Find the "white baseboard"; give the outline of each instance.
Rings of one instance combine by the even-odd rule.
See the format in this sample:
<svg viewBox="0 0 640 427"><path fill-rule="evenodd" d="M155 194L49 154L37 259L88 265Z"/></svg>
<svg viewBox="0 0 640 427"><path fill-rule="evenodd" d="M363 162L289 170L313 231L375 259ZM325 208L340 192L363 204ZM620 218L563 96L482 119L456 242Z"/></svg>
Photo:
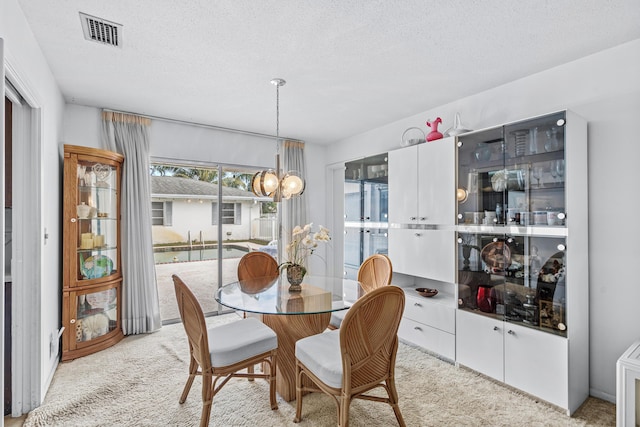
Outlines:
<svg viewBox="0 0 640 427"><path fill-rule="evenodd" d="M598 390L592 389L590 389L590 396L592 396L615 404L616 402L616 397L615 395L611 395L607 393Z"/></svg>

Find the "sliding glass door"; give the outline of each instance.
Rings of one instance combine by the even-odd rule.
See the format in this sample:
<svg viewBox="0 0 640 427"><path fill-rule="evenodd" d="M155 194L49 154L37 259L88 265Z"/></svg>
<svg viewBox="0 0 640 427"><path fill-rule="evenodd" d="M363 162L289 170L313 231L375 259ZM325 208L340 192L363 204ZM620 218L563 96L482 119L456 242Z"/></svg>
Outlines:
<svg viewBox="0 0 640 427"><path fill-rule="evenodd" d="M275 237L276 205L268 199L256 197L250 190L250 179L256 171L246 167L193 164L173 164L165 161L153 163L151 170L152 190L152 215L154 252L162 321L168 323L179 319L171 275L176 274L184 280L197 297L205 313L209 315L222 313L227 310L215 303L214 294L218 287L237 280L237 265L242 256L251 250L263 250Z"/></svg>

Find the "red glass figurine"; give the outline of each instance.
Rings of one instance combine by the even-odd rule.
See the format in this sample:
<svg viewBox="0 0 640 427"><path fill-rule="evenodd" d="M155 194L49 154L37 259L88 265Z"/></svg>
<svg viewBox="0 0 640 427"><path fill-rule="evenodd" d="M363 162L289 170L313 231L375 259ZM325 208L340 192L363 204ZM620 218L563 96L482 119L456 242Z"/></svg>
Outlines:
<svg viewBox="0 0 640 427"><path fill-rule="evenodd" d="M426 140L428 141L432 141L443 138L443 134L442 133L438 131L438 125L442 123L441 117L437 117L433 122L427 121L426 124L433 130L427 135Z"/></svg>

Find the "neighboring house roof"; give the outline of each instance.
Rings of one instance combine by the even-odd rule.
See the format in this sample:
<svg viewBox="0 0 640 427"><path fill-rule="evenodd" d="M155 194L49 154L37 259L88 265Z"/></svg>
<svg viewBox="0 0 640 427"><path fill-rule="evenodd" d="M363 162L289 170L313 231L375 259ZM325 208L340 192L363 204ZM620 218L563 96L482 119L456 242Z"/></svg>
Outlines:
<svg viewBox="0 0 640 427"><path fill-rule="evenodd" d="M168 176L151 176L151 198L186 198L190 197L197 198L207 198L205 199L217 198L218 194L218 184L187 178ZM249 199L253 200L257 197L251 192L240 189L222 186L222 196L234 199Z"/></svg>

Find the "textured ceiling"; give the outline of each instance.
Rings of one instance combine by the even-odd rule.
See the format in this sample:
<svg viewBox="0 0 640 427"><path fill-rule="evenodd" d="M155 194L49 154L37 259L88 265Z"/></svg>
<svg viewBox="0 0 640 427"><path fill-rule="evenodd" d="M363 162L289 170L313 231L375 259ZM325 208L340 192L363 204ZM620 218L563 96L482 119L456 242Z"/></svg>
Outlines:
<svg viewBox="0 0 640 427"><path fill-rule="evenodd" d="M139 0L133 1L119 0L18 0L67 102L275 135L275 88L269 81L276 76L288 81L280 90L280 135L318 143L329 143L561 64L640 37L640 0L543 0L533 1L497 0L365 0ZM105 46L83 39L78 11L122 24L122 48Z"/></svg>

